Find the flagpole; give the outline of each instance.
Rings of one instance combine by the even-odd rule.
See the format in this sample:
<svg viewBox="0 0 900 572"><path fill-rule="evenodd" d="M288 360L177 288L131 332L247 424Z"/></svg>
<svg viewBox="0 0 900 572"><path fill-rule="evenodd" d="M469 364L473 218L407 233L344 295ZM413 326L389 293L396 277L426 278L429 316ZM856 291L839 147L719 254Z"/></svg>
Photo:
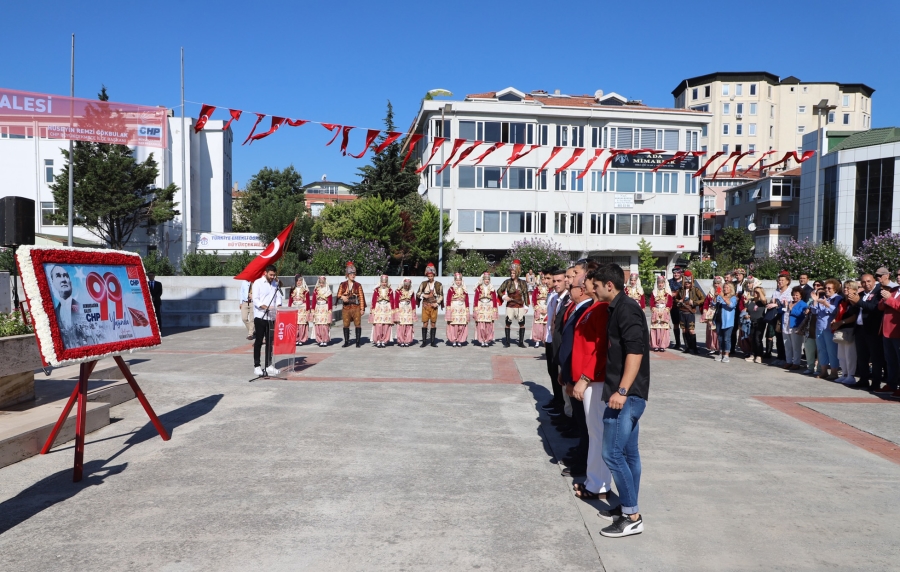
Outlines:
<svg viewBox="0 0 900 572"><path fill-rule="evenodd" d="M184 69L184 50L182 46L181 51L181 179L182 201L182 265L185 256L188 254L188 224L187 220L188 214L188 206L186 200L186 172L185 147L186 143L185 124Z"/></svg>
<svg viewBox="0 0 900 572"><path fill-rule="evenodd" d="M67 207L68 217L67 225L68 227L68 235L67 246L73 247L73 215L74 163L74 158L73 141L70 134L69 144L68 197ZM70 94L74 99L74 77L75 55L75 35L73 32L71 47L71 63ZM72 116L74 109L74 102L70 100L70 129L73 122Z"/></svg>
<svg viewBox="0 0 900 572"><path fill-rule="evenodd" d="M294 220L292 224L293 225L291 233L288 236L282 251L283 253L287 252L289 246L293 236L296 223L300 215L296 215ZM277 271L277 275L281 275L281 270L283 267L284 254L282 254L277 262L278 264Z"/></svg>

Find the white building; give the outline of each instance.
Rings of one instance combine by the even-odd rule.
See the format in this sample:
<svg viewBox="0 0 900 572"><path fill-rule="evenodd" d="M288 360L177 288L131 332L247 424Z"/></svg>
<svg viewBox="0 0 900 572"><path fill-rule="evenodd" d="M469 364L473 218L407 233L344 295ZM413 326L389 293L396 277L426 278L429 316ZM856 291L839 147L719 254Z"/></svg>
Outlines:
<svg viewBox="0 0 900 572"><path fill-rule="evenodd" d="M429 157L434 137L450 137L444 148L449 152L453 138L484 141L463 163L438 175L440 151L423 174L427 199L440 205L440 187L443 182L443 205L452 222L450 236L463 250L476 249L500 259L515 241L531 237L551 238L575 258L586 255L636 268L638 240L647 238L663 265L670 265L679 254L698 250L700 199L697 179L691 178L700 163L697 158L670 164L652 174L652 168L677 150L699 150L700 134L710 120L710 114L691 110L650 108L612 93L574 96L535 91L527 94L511 87L500 91L469 95L462 101L424 101L414 123L414 131L426 135L414 152L421 163ZM643 147L667 151L662 155L617 156L604 177L600 176L609 152L604 152L583 179L577 179L596 149L639 149ZM542 145L518 161L502 176L514 143ZM575 148L586 148L581 158L557 176L554 170L568 160ZM474 166L474 160L494 142L510 143ZM540 175L536 174L556 145L564 148ZM446 115L441 124L441 109Z"/></svg>
<svg viewBox="0 0 900 572"><path fill-rule="evenodd" d="M836 129L859 130L871 128L873 88L861 83L805 82L793 76L782 79L768 72L717 72L682 80L672 92L675 99L675 107L709 112L713 115L708 130L704 130L701 137L701 146L712 154L723 150L727 154L734 152L755 152L739 160L738 169L745 169L760 158L759 151L778 150L778 154L770 155L766 160L767 164L777 161L787 152L801 149L804 134L817 130L817 118L813 108L824 98L837 107L821 122ZM796 163L789 161L784 168L796 167ZM727 172L733 161L721 171Z"/></svg>
<svg viewBox="0 0 900 572"><path fill-rule="evenodd" d="M188 221L187 233L192 246L196 243L200 233L231 231L232 211L231 191L232 183L231 129L226 133L222 132L223 121L210 120L198 135L192 129L193 119L184 118L188 129L188 152L185 157L187 176L185 192L187 207L183 206L181 191L176 194L177 208L183 215L154 229L155 233L149 233L142 229L135 230L127 248L142 254L157 248L175 262L181 257L183 219ZM0 196L23 196L36 202L35 229L37 234L67 236L67 226L51 224L47 215L56 210L50 185L63 168L65 159L61 151L68 149L68 141L29 136L14 136L0 130ZM167 149L134 147L136 161L143 161L152 153L159 167L158 188L174 183L181 189L181 118L169 116ZM101 240L83 228L75 227L73 236L101 246Z"/></svg>
<svg viewBox="0 0 900 572"><path fill-rule="evenodd" d="M820 241L833 241L850 254L854 254L864 240L885 231L900 232L900 128L880 128L860 132L823 130L823 152L820 158L819 195L817 209L814 200L816 160L809 160L802 163L799 218L799 238ZM804 149L816 149L816 131L804 137ZM816 211L818 223L813 237L813 216Z"/></svg>

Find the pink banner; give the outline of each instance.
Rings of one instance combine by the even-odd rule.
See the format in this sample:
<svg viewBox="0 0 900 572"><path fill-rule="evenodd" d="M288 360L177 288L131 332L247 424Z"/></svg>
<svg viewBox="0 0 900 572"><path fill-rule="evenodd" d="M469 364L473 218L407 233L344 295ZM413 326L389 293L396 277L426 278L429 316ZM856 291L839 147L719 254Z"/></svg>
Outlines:
<svg viewBox="0 0 900 572"><path fill-rule="evenodd" d="M161 148L167 148L167 109L163 107L153 107L113 102L25 92L0 88L0 135L11 138L31 138L37 136L41 138L71 140Z"/></svg>

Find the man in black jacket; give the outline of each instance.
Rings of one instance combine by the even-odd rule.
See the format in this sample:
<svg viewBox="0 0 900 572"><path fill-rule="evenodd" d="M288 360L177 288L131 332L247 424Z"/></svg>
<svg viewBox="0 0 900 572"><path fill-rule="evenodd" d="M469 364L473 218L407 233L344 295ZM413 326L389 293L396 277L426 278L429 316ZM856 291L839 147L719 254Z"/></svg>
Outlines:
<svg viewBox="0 0 900 572"><path fill-rule="evenodd" d="M544 410L557 416L563 415L565 403L562 389L557 380L559 371L556 359L558 354L559 344L559 333L563 314L565 310L565 305L569 302L568 293L565 287L565 271L561 269L555 269L550 273L552 277L552 291L548 298L547 335L545 339L545 354L548 372L551 382L553 397L549 403L543 406Z"/></svg>
<svg viewBox="0 0 900 572"><path fill-rule="evenodd" d="M161 298L163 291L162 284L155 280L155 273L148 271L147 276L150 295L157 319L159 325L161 325Z"/></svg>
<svg viewBox="0 0 900 572"><path fill-rule="evenodd" d="M859 380L849 387L869 390L871 381L871 389L878 389L881 385L883 368L885 364L881 330L882 324L883 312L878 309L878 304L881 299L881 285L877 283L874 276L870 274L864 274L860 280L862 289L856 293L850 291L848 295L848 301L860 309L855 328L854 337L857 353L857 371L849 374L857 373ZM871 372L869 367L871 362Z"/></svg>

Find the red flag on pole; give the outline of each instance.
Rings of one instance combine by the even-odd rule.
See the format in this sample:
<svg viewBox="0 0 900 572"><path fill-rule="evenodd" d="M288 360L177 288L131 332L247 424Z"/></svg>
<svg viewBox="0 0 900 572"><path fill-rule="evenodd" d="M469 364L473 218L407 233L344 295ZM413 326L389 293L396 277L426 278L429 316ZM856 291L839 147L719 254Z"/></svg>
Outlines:
<svg viewBox="0 0 900 572"><path fill-rule="evenodd" d="M203 129L206 124L208 120L212 115L216 108L215 106L211 106L206 104L202 104L202 106L199 117L194 128L196 134Z"/></svg>
<svg viewBox="0 0 900 572"><path fill-rule="evenodd" d="M346 156L347 152L347 148L349 141L349 132L356 127L350 126L343 126L342 131L342 141L340 147L341 153Z"/></svg>
<svg viewBox="0 0 900 572"><path fill-rule="evenodd" d="M287 124L294 127L301 126L308 122L308 120L296 120L286 119Z"/></svg>
<svg viewBox="0 0 900 572"><path fill-rule="evenodd" d="M777 153L777 150L772 150L765 152L763 152L759 159L750 165L747 169L747 171L752 171L754 167L755 167L759 164L769 155L775 153Z"/></svg>
<svg viewBox="0 0 900 572"><path fill-rule="evenodd" d="M284 252L285 246L289 238L294 226L293 220L254 260L249 263L245 269L234 278L238 280L254 281L264 274L265 265L271 264L280 259Z"/></svg>
<svg viewBox="0 0 900 572"><path fill-rule="evenodd" d="M496 142L481 155L477 159L473 165L477 165L481 163L483 159L504 145L504 142Z"/></svg>
<svg viewBox="0 0 900 572"><path fill-rule="evenodd" d="M239 120L242 114L242 110L229 109L230 118L223 127L223 131L227 131L233 121Z"/></svg>
<svg viewBox="0 0 900 572"><path fill-rule="evenodd" d="M697 170L692 176L694 178L701 176L706 170L709 165L716 159L726 153L722 151L717 152L708 159L701 168Z"/></svg>

